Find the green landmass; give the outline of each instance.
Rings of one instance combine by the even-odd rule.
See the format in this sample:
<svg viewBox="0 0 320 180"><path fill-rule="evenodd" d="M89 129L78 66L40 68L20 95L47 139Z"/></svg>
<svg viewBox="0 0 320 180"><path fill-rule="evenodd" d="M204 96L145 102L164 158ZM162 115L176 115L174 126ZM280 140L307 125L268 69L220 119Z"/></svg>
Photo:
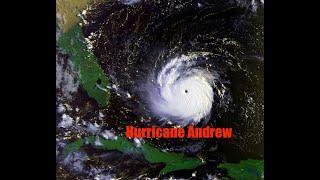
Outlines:
<svg viewBox="0 0 320 180"><path fill-rule="evenodd" d="M146 160L147 160L151 163L164 163L167 165L161 170L160 174L165 174L176 170L187 169L192 169L197 167L198 166L203 164L203 163L199 158L191 157L187 157L182 153L164 152L147 144L143 144L142 146L141 144L141 150Z"/></svg>
<svg viewBox="0 0 320 180"><path fill-rule="evenodd" d="M84 37L80 26L75 25L67 32L62 35L57 42L58 46L64 49L79 72L79 78L81 86L85 89L89 96L96 100L101 107L105 107L107 105L109 98L109 94L96 88L96 83L98 79L100 79L102 87L106 87L108 81L95 56L88 50L84 41ZM188 169L193 169L203 164L200 159L193 157L186 157L183 153L164 152L147 144L143 144L139 147L137 147L127 139L119 136L117 140L108 140L100 137L101 146L95 146L95 148L101 148L105 150L117 150L124 153L142 153L146 160L151 163L164 163L165 167L160 172L160 174L166 174L177 170ZM248 160L244 160L237 164L231 163L223 163L217 166L220 168L226 169L230 177L239 180L251 180L264 179L264 171L263 160L254 160L250 159ZM85 140L83 139L79 139L69 144L63 150L64 155L78 150L84 146ZM94 145L95 137L89 135L88 140L89 144Z"/></svg>
<svg viewBox="0 0 320 180"><path fill-rule="evenodd" d="M84 37L81 28L77 25L76 25L58 39L58 46L64 49L70 56L71 60L79 72L79 79L82 86L87 91L88 95L96 100L101 107L106 106L110 95L96 88L96 83L98 79L102 80L100 86L104 87L108 84L108 80L101 69L95 56L87 48L84 41ZM151 163L164 163L167 165L161 170L160 174L165 174L176 170L187 169L192 169L202 164L203 164L198 158L186 157L183 154L167 152L163 152L147 144L143 144L138 148L133 145L128 139L121 137L116 140L107 140L100 136L100 141L103 145L102 147L96 146L96 148L102 148L106 150L117 150L124 153L142 153L147 161ZM84 145L85 141L84 139L79 139L66 146L63 152L64 155L79 150ZM94 136L89 136L87 141L91 144L94 144Z"/></svg>
<svg viewBox="0 0 320 180"><path fill-rule="evenodd" d="M76 151L82 147L84 143L84 140L83 139L79 139L75 141L71 143L70 143L64 148L63 153L65 155L69 153L69 152L73 152Z"/></svg>
<svg viewBox="0 0 320 180"><path fill-rule="evenodd" d="M250 159L246 160L239 161L241 162L239 163L222 163L218 165L218 168L222 168L227 170L228 174L230 177L235 179L236 180L259 180L264 179L264 161L262 160L257 160Z"/></svg>
<svg viewBox="0 0 320 180"><path fill-rule="evenodd" d="M204 163L200 159L193 157L186 157L183 153L165 152L161 151L158 149L147 144L143 144L139 147L136 146L126 138L119 136L117 140L108 140L102 137L99 137L100 143L101 141L102 146L98 146L94 145L95 136L87 136L87 142L92 145L96 148L101 148L105 150L117 150L124 153L142 153L144 157L148 162L153 163L163 163L166 165L160 172L160 174L166 174L173 171L185 169L193 169ZM72 152L79 150L83 146L85 145L85 139L79 139L69 144L64 148L63 153L65 155Z"/></svg>
<svg viewBox="0 0 320 180"><path fill-rule="evenodd" d="M59 47L63 48L70 57L71 60L75 67L79 72L79 77L80 83L84 89L85 89L89 96L95 99L101 107L105 107L107 105L109 98L109 93L103 92L105 91L100 90L95 86L99 78L101 82L99 86L106 87L108 83L108 81L103 71L99 65L97 59L92 52L88 50L84 41L84 36L81 27L78 25L74 25L69 31L65 33L58 39L57 43Z"/></svg>

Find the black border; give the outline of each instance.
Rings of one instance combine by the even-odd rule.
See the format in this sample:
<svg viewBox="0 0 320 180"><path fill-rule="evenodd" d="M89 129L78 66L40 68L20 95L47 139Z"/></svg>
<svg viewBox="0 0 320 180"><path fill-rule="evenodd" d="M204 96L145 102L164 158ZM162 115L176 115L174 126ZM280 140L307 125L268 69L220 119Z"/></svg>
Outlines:
<svg viewBox="0 0 320 180"><path fill-rule="evenodd" d="M2 119L2 150L8 151L2 154L7 161L3 163L5 172L13 177L50 179L55 177L55 97L55 62L56 8L55 1L15 1L3 5L4 12L2 26L3 49L2 64L2 89L6 92L2 93L5 113ZM316 105L313 109L311 103L304 100L314 101L313 94L318 93L311 90L316 81L308 78L317 75L316 67L310 60L318 60L310 55L312 51L317 52L316 46L311 50L308 41L315 39L310 34L314 26L307 26L308 18L304 17L305 11L312 12L319 12L312 8L313 4L300 2L296 4L292 1L288 2L267 0L265 4L265 152L265 179L289 179L291 175L295 180L299 174L305 179L309 179L318 172L312 169L315 165L305 163L306 158L314 161L313 157L317 156L317 152L311 152L315 145L301 142L308 142L308 138L314 138L317 131L312 132L312 124L307 122L318 120L310 116L311 111L316 111ZM312 72L307 78L304 74ZM317 20L310 22L316 24ZM317 145L317 140L312 142ZM314 67L305 65L309 64Z"/></svg>
<svg viewBox="0 0 320 180"><path fill-rule="evenodd" d="M56 96L55 91L55 70L56 16L56 1L13 1L4 3L1 10L3 11L1 33L3 39L2 44L3 55L1 59L2 61L3 85L1 89L5 91L1 96L7 101L3 102L5 116L2 116L2 144L1 149L7 151L2 154L5 162L2 161L4 169L1 171L16 179L20 178L43 179L55 179L55 159L56 155L55 146L55 100Z"/></svg>

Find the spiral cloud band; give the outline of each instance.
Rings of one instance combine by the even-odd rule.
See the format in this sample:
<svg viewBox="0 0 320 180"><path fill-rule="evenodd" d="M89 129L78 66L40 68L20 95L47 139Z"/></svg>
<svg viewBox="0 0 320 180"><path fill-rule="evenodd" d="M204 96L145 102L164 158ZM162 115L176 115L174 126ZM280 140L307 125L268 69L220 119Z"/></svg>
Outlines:
<svg viewBox="0 0 320 180"><path fill-rule="evenodd" d="M156 80L149 88L148 98L151 105L151 109L154 114L162 118L167 118L176 124L184 126L190 123L196 124L200 122L201 119L209 115L210 113L213 101L213 91L212 86L214 78L211 73L204 69L202 69L196 66L196 55L189 55L191 56L182 55L182 56L171 59L161 70L156 76Z"/></svg>

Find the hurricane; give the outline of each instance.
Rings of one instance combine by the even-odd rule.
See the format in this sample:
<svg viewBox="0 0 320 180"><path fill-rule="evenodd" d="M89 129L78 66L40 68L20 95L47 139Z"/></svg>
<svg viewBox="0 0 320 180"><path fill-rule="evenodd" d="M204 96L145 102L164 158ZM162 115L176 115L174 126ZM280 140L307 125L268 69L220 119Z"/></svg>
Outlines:
<svg viewBox="0 0 320 180"><path fill-rule="evenodd" d="M158 116L164 119L171 119L176 124L185 126L190 123L198 124L202 118L210 115L210 111L212 107L213 99L213 91L212 87L214 79L213 75L209 71L196 67L197 55L190 56L182 55L181 56L170 59L156 76L150 80L145 88L147 88L147 100L153 113Z"/></svg>
<svg viewBox="0 0 320 180"><path fill-rule="evenodd" d="M261 156L263 149L256 150L256 146L262 147L263 141L263 74L264 70L263 31L263 4L259 2L253 4L249 1L202 1L190 0L186 1L176 0L167 1L131 1L135 3L125 3L121 1L114 1L96 4L87 9L81 16L81 26L88 48L97 57L99 65L108 79L107 87L96 86L110 93L110 97L107 108L98 110L105 114L107 127L115 129L117 134L122 134L126 125L131 125L137 127L149 127L153 126L170 127L178 126L184 128L191 124L197 127L211 126L220 127L233 127L235 134L235 138L227 144L220 145L231 149L229 153L233 155L239 152L250 152L254 157ZM191 139L175 140L166 140L148 139L147 142L164 150L194 154L204 152L219 143L215 139L196 141Z"/></svg>
<svg viewBox="0 0 320 180"><path fill-rule="evenodd" d="M231 179L231 174L219 165L248 161L248 166L241 163L237 172L248 174L251 178L243 179L260 179L264 156L264 1L259 0L111 0L109 1L85 1L90 4L78 1L58 1L57 21L59 38L57 45L57 103L57 114L56 119L57 139L56 151L58 164L57 168L60 179L202 179ZM226 140L217 138L125 138L127 126L142 128L180 128L185 130L189 129L189 124L196 128L203 128L207 127L232 129L232 138ZM70 152L65 156L66 150L74 149L83 144L76 152ZM74 25L66 25L65 22L74 22ZM162 174L163 170L171 170L166 174ZM250 166L257 163L257 167Z"/></svg>

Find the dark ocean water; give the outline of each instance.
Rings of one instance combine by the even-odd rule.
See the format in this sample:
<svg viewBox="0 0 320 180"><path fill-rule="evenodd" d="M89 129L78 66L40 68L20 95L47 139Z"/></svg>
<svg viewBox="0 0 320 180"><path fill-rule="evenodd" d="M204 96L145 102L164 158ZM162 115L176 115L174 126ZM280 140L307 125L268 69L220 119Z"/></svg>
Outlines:
<svg viewBox="0 0 320 180"><path fill-rule="evenodd" d="M192 58L193 68L205 70L216 78L212 86L214 98L211 109L210 115L203 118L197 126L233 127L234 137L230 140L192 140L188 139L178 140L144 140L157 147L168 151L181 152L206 159L206 165L197 168L198 176L204 176L215 171L214 167L221 161L238 162L243 159L263 159L264 105L264 36L263 32L264 22L263 4L259 2L243 1L171 1L160 0L162 1L139 1L131 3L116 1L101 3L91 7L84 19L83 32L90 42L94 53L110 82L111 97L108 107L102 111L114 122L107 124L108 128L116 129L117 133L124 133L125 125L130 124L142 127L154 125L160 125L168 127L174 126L174 124L164 123L151 110L145 97L148 89L142 88L151 76L156 76L171 59L183 55L197 54L197 58ZM175 177L189 177L191 171L179 171L174 173Z"/></svg>

